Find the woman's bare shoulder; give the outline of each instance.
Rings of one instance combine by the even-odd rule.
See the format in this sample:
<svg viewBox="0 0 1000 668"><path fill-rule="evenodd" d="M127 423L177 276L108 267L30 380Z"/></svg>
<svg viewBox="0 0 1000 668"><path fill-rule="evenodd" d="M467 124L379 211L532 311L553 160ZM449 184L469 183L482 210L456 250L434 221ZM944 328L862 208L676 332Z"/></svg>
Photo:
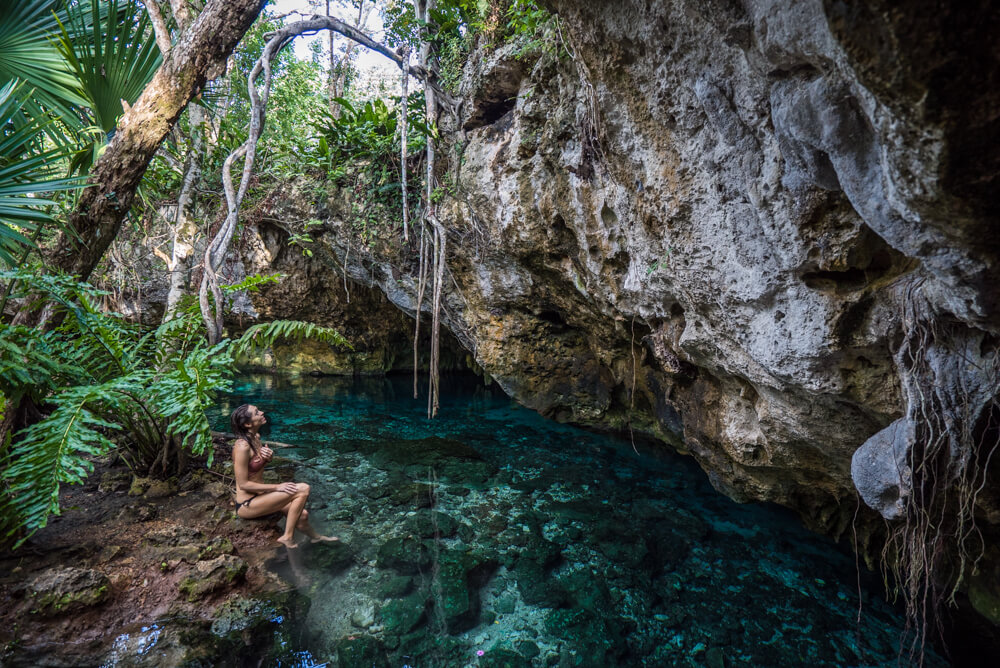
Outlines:
<svg viewBox="0 0 1000 668"><path fill-rule="evenodd" d="M249 442L245 439L240 438L236 440L233 446L233 452L251 450Z"/></svg>

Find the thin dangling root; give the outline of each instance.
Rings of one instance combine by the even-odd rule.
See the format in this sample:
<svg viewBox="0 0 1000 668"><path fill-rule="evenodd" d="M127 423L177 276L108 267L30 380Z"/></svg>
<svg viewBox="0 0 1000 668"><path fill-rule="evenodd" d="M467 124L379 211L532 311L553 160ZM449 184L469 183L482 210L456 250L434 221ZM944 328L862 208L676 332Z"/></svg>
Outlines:
<svg viewBox="0 0 1000 668"><path fill-rule="evenodd" d="M903 522L887 526L888 538L882 552L882 567L887 583L891 581L905 605L907 641L900 648L922 664L931 628L943 637L942 613L947 605L955 605L955 595L984 554L985 545L975 517L978 494L986 487L989 464L1000 443L990 427L1000 404L1000 352L995 338L935 315L920 290L921 283L908 283L902 296L904 337L895 356L907 405L906 419L913 425L915 437L907 455L911 476Z"/></svg>

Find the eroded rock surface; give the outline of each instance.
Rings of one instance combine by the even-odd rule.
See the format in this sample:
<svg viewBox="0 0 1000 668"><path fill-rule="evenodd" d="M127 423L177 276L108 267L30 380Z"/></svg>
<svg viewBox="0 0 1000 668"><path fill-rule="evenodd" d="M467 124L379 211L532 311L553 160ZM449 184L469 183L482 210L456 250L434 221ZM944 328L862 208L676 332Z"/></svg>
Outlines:
<svg viewBox="0 0 1000 668"><path fill-rule="evenodd" d="M450 229L444 323L473 360L522 403L559 419L647 432L698 458L718 488L734 498L775 501L797 509L812 526L837 535L845 529L855 506L850 466L854 450L908 410L892 351L897 346L906 291L920 290L930 319L945 318L977 332L987 369L996 362L1000 312L996 307L997 247L988 231L994 223L985 185L996 182L997 166L971 144L973 134L995 132L996 91L985 87L939 96L942 72L971 59L988 41L988 23L955 13L944 23L905 18L876 6L862 11L816 1L731 3L555 2L566 41L526 55L518 45L473 54L463 81L462 137L444 117L445 138L462 146L442 168L455 186L438 210ZM290 190L276 200L277 220L321 219L315 261L327 269L307 272L378 287L393 304L412 315L416 308L415 266L396 251L351 243L349 195L334 192L327 202L309 204ZM309 317L297 304L270 300L270 316ZM858 37L875 30L898 61ZM982 62L971 78L996 76L995 54ZM929 39L941 50L919 60L916 47ZM981 167L974 184L962 180L970 160ZM257 270L268 265L255 250L246 261ZM278 233L256 230L260 245Z"/></svg>
<svg viewBox="0 0 1000 668"><path fill-rule="evenodd" d="M900 12L879 1L859 7L823 0L685 1L669 3L552 0L564 38L530 54L517 45L475 53L466 67L460 119L442 118L441 182L450 184L438 212L449 232L443 323L479 367L522 403L556 419L644 432L696 457L718 489L738 500L767 500L796 509L811 527L838 536L850 528L860 491L885 515L898 518L906 480L888 481L875 470L850 471L855 451L902 417L920 413L910 362L897 355L903 339L926 330L933 354L921 383L947 368L949 388L975 387L973 403L943 399L943 406L969 405L968 416L950 412L980 444L996 438L989 415L999 390L1000 250L994 199L1000 165L991 147L1000 132L1000 66L993 42L998 20L985 1L960 9L914 5ZM276 199L272 216L286 235L298 231L292 221L318 218L311 274L378 288L394 306L413 316L417 308L416 262L404 252L352 238L350 193L332 192L326 202L304 201L292 187ZM997 506L987 488L977 506L987 538L996 533ZM296 301L272 301L271 317L309 317ZM244 262L256 271L275 264L245 253ZM947 339L935 340L936 323L948 323ZM266 243L269 233L258 228L249 243ZM891 446L881 464L903 457Z"/></svg>

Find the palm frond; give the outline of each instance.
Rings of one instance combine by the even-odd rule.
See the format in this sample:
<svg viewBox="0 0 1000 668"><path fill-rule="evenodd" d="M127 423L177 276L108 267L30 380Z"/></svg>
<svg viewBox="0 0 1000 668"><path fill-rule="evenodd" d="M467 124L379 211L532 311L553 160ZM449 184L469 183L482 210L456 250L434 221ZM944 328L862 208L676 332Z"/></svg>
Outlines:
<svg viewBox="0 0 1000 668"><path fill-rule="evenodd" d="M57 110L62 117L73 118L72 108L86 105L88 101L78 80L67 62L50 38L60 31L56 11L62 8L63 2L59 0L19 0L0 3L0 87L16 79L28 82L34 95L46 106Z"/></svg>
<svg viewBox="0 0 1000 668"><path fill-rule="evenodd" d="M67 10L68 25L60 24L61 35L58 39L58 49L79 82L95 125L107 133L112 133L123 111L122 100L130 105L135 102L160 65L161 56L155 43L149 18L136 0L112 0L104 6L108 19L101 21L101 3L91 3L89 7L81 5L71 5Z"/></svg>
<svg viewBox="0 0 1000 668"><path fill-rule="evenodd" d="M11 81L0 87L0 261L11 267L16 266L18 255L26 248L35 247L30 237L40 225L55 223L45 208L55 203L49 196L54 193L83 187L83 180L78 178L52 178L67 155L65 146L47 150L40 150L42 133L51 124L47 118L26 116L20 113L25 103L19 101L17 94L23 89L23 84Z"/></svg>

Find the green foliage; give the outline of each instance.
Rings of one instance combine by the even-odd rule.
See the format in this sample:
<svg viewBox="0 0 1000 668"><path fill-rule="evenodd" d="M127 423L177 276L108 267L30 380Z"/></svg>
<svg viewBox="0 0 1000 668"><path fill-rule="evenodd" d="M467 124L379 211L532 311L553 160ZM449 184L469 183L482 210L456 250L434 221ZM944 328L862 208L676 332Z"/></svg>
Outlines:
<svg viewBox="0 0 1000 668"><path fill-rule="evenodd" d="M0 2L0 261L8 266L20 266L36 239L45 239L44 232L53 222L52 209L72 204L80 182L56 178L67 167L84 174L100 154L124 109L121 102L134 103L161 61L146 14L137 0L102 2L95 0L28 0L17 2Z"/></svg>
<svg viewBox="0 0 1000 668"><path fill-rule="evenodd" d="M303 228L303 232L299 232L291 234L288 240L288 245L297 245L302 247L302 252L303 256L312 257L312 250L305 246L314 242L313 238L309 235L309 231L314 227L322 226L323 222L316 219L311 219L306 221Z"/></svg>
<svg viewBox="0 0 1000 668"><path fill-rule="evenodd" d="M67 24L60 24L61 31L57 41L59 53L64 57L84 96L83 114L85 130L99 130L91 144L80 150L72 166L81 172L89 169L113 134L119 117L124 114L123 101L131 105L135 102L160 65L161 59L148 17L136 0L112 0L108 3L72 4L67 7Z"/></svg>
<svg viewBox="0 0 1000 668"><path fill-rule="evenodd" d="M554 53L560 43L558 36L558 19L546 10L538 5L537 0L513 0L507 12L507 19L508 39L520 43L515 56L519 58L536 51Z"/></svg>
<svg viewBox="0 0 1000 668"><path fill-rule="evenodd" d="M217 392L230 388L234 355L269 346L279 337L316 339L335 345L349 345L336 331L301 322L281 321L253 327L240 338L209 346L203 337L201 319L193 299L182 303L175 318L150 330L97 307L102 291L64 276L38 275L24 270L0 273L0 280L20 282L23 297L40 294L53 306L62 323L53 330L0 325L0 394L15 402L27 396L49 414L15 435L0 462L6 493L0 500L5 538L21 533L21 542L59 512L58 499L60 485L81 483L92 470L92 458L115 452L133 469L148 474L164 474L182 461L181 452L211 457L211 431L204 411L213 404ZM254 276L231 288L254 289L278 278Z"/></svg>
<svg viewBox="0 0 1000 668"><path fill-rule="evenodd" d="M241 291L254 292L258 292L261 286L278 283L283 276L279 273L268 275L262 275L256 274L248 276L238 283L234 284L219 285L222 292L226 294L230 294Z"/></svg>
<svg viewBox="0 0 1000 668"><path fill-rule="evenodd" d="M668 260L674 251L674 247L668 247L659 259L647 268L646 275L648 276L659 269L666 268L668 265Z"/></svg>
<svg viewBox="0 0 1000 668"><path fill-rule="evenodd" d="M17 79L27 82L33 95L46 107L56 110L58 114L72 122L75 117L72 109L85 106L87 101L78 81L52 39L59 31L60 18L66 21L62 0L25 0L0 2L0 86Z"/></svg>
<svg viewBox="0 0 1000 668"><path fill-rule="evenodd" d="M346 99L338 98L334 101L341 105L343 111L338 119L328 112L323 114L323 120L313 125L320 134L320 150L328 153L334 165L342 163L366 160L382 163L398 162L399 151L398 112L391 108L381 99L367 101L357 108ZM432 129L427 126L424 119L424 101L422 93L414 93L409 96L407 107L408 139L408 150L412 155L424 149L427 137L433 135Z"/></svg>
<svg viewBox="0 0 1000 668"><path fill-rule="evenodd" d="M0 87L0 260L12 267L20 263L17 257L26 249L34 247L34 242L29 238L42 224L54 222L47 209L55 202L47 196L54 191L62 191L82 187L79 179L56 178L55 167L68 153L63 147L46 148L41 140L42 134L51 121L45 117L37 118L22 114L25 103L18 100L18 93L24 90L24 86L12 81Z"/></svg>
<svg viewBox="0 0 1000 668"><path fill-rule="evenodd" d="M327 111L325 74L318 62L298 60L292 47L280 51L272 63L272 86L268 104L266 127L258 145L255 172L256 180L261 183L270 183L296 177L305 170L325 170L328 162L320 157L314 127ZM225 112L219 119L219 140L213 153L205 163L203 171L207 189L221 191L221 169L225 158L247 138L250 116L250 100L247 88L247 77L263 51L269 34L285 24L265 10L244 37L234 54L234 66L224 78L216 82L205 97L225 97ZM252 187L246 204L253 205L255 194Z"/></svg>
<svg viewBox="0 0 1000 668"><path fill-rule="evenodd" d="M538 6L537 0L513 0L507 12L508 20L508 27L511 31L512 36L519 37L532 37L553 18L547 10Z"/></svg>
<svg viewBox="0 0 1000 668"><path fill-rule="evenodd" d="M53 398L57 408L44 420L22 431L3 476L5 481L9 483L8 494L17 500L16 509L19 515L19 523L30 531L44 527L50 514L58 513L58 497L60 484L82 483L94 467L86 457L103 455L113 447L113 443L104 435L104 431L118 428L117 424L105 420L88 407L95 405L112 405L118 402L109 384L94 386L80 385L69 388Z"/></svg>
<svg viewBox="0 0 1000 668"><path fill-rule="evenodd" d="M322 123L314 125L319 134L319 146L329 161L331 174L343 185L350 185L364 205L365 216L361 223L362 236L378 235L379 230L393 229L402 222L402 210L400 176L400 133L398 129L399 113L380 99L370 100L356 106L343 99L337 99L344 111L339 118L326 112ZM408 152L410 156L420 156L428 139L436 134L436 129L428 127L424 120L424 99L422 93L410 94L407 106ZM411 196L418 199L423 175L417 163L407 165ZM416 207L416 199L410 205Z"/></svg>
<svg viewBox="0 0 1000 668"><path fill-rule="evenodd" d="M349 342L340 335L336 330L298 321L273 321L252 326L236 341L232 345L231 351L237 355L245 355L271 346L277 339L282 338L296 341L306 339L310 339L336 346L351 348Z"/></svg>

